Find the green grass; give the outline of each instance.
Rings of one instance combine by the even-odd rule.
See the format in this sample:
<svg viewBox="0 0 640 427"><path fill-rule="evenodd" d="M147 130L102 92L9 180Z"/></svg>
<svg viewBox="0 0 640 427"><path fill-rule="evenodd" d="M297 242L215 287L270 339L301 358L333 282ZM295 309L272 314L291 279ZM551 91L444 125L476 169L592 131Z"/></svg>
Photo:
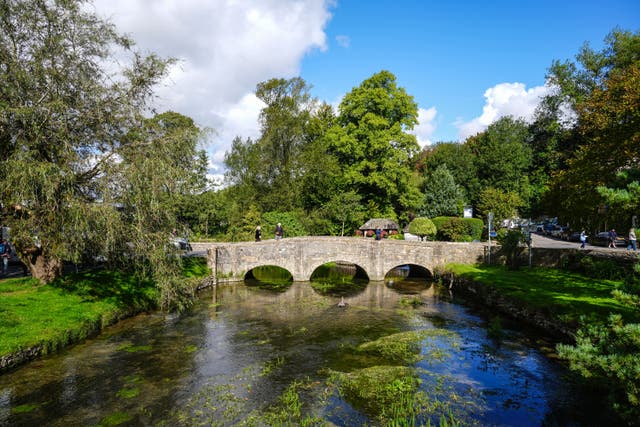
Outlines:
<svg viewBox="0 0 640 427"><path fill-rule="evenodd" d="M516 299L533 307L543 309L565 322L570 323L577 323L583 315L590 322L604 322L610 313L618 313L631 320L637 313L621 304L612 297L611 292L622 283L621 281L594 279L577 274L555 269L543 268L523 268L514 272L503 267L491 266L477 266L452 264L447 266L447 270L460 277L497 288L503 295Z"/></svg>
<svg viewBox="0 0 640 427"><path fill-rule="evenodd" d="M133 277L112 272L98 271L66 276L49 285L41 285L31 278L21 278L0 280L0 299L3 303L0 307L0 356L42 344L44 354L86 337L130 312L152 308L156 299L157 291L153 284L136 281Z"/></svg>

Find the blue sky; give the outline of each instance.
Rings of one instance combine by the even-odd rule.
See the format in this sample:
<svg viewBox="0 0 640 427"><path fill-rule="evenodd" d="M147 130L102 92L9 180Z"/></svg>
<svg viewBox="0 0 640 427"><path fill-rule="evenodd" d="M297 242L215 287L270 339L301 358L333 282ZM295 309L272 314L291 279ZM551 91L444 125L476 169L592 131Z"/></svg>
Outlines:
<svg viewBox="0 0 640 427"><path fill-rule="evenodd" d="M92 9L135 40L139 49L180 60L157 90L157 110L173 110L193 117L201 127L213 129L207 141L211 176L220 179L224 171L224 156L235 136L255 138L259 136L258 114L263 105L254 95L256 85L271 78L288 78L300 76L313 86L312 93L321 100L337 106L342 96L378 71L385 69L396 75L398 84L414 97L420 108L420 124L414 131L421 145L442 141L461 140L484 129L495 120L507 114L530 119L540 97L550 90L545 84L545 75L553 60L573 60L585 41L599 51L606 35L616 27L635 32L640 30L640 0L575 1L471 1L283 0L94 0Z"/></svg>
<svg viewBox="0 0 640 427"><path fill-rule="evenodd" d="M313 51L302 60L301 76L314 85L314 94L323 99L334 100L376 72L384 68L395 74L399 82L424 110L433 107L437 110L435 128L430 140L435 141L458 139L457 121L467 122L480 115L486 102L484 95L487 90L501 83L523 83L527 89L544 85L546 73L553 60L573 60L582 44L587 40L593 48L602 49L604 37L615 27L636 31L640 28L640 1L615 1L452 1L382 2L343 1L338 3L326 28L329 48L325 51ZM348 46L340 46L339 37L348 41Z"/></svg>

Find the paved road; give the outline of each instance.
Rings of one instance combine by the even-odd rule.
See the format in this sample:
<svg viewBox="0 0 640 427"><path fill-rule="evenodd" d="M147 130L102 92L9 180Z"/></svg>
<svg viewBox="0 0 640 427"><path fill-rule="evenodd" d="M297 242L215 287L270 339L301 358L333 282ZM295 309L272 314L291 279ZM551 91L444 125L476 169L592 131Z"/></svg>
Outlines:
<svg viewBox="0 0 640 427"><path fill-rule="evenodd" d="M532 233L532 243L533 247L546 248L580 248L580 242L570 242L563 240L546 236L540 234ZM595 246L587 243L586 249L593 250L616 253L628 253L627 249L623 246L619 246L616 248L610 248L603 246Z"/></svg>

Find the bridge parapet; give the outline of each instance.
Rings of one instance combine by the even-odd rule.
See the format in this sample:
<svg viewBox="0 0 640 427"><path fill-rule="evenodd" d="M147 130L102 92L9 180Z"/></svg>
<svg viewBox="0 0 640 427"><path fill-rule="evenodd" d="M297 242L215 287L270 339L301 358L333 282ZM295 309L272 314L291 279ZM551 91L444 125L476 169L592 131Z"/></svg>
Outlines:
<svg viewBox="0 0 640 427"><path fill-rule="evenodd" d="M260 242L248 242L213 244L207 249L208 264L218 279L231 282L244 280L245 274L255 267L271 265L287 269L292 275L294 281L308 281L316 268L328 262L341 261L352 263L362 268L372 281L384 280L385 275L395 267L408 264L418 265L432 272L437 267L452 262L475 264L484 259L485 245L480 243L424 242L386 239L379 241L369 238L345 237L310 237L287 238L280 240L267 240Z"/></svg>

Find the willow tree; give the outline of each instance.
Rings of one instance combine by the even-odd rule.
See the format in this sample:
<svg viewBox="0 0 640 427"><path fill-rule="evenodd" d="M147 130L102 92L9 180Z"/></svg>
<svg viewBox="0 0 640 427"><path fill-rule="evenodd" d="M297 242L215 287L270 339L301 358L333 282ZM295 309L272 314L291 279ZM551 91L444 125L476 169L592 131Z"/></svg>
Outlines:
<svg viewBox="0 0 640 427"><path fill-rule="evenodd" d="M84 0L3 0L0 4L0 173L3 179L0 195L0 208L4 222L11 227L11 238L21 259L30 269L33 276L46 283L60 275L64 260L79 261L100 256L114 262L125 261L121 255L127 253L139 261L164 244L158 233L149 233L150 227L159 231L168 221L153 221L145 227L131 227L126 224L139 223L134 216L141 212L158 212L157 199L131 199L131 192L141 187L141 182L166 192L167 174L193 174L193 167L185 167L186 158L158 154L156 148L165 147L162 151L191 150L184 153L186 157L197 159L193 135L183 138L165 128L163 132L144 119L155 85L165 74L172 61L133 52L132 41L118 34L114 26L89 12ZM135 173L153 159L153 175ZM128 209L126 203L136 207L137 212Z"/></svg>

